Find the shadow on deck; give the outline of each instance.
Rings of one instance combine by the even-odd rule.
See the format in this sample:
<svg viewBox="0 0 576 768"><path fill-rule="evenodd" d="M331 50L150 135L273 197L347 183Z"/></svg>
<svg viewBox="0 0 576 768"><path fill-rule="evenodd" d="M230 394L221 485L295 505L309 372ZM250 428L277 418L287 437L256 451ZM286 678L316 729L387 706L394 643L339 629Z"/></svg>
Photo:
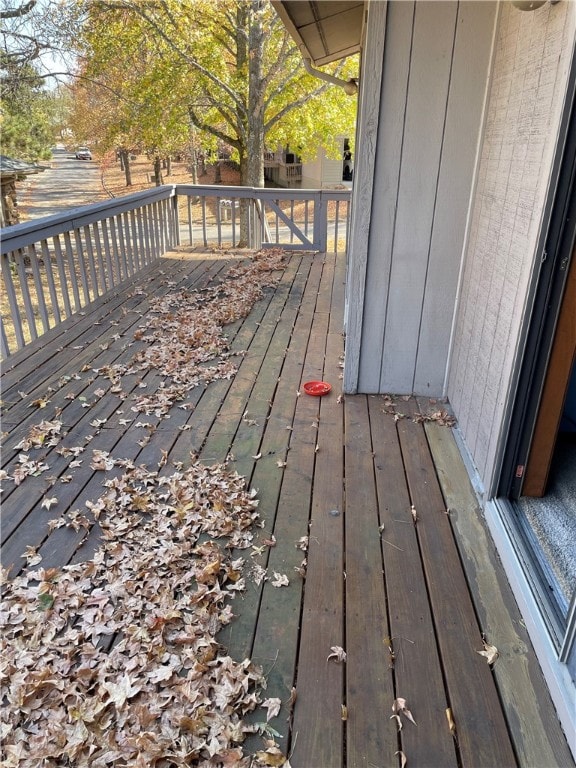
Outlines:
<svg viewBox="0 0 576 768"><path fill-rule="evenodd" d="M73 450L77 447L166 473L187 466L195 455L206 465L226 461L257 490L261 521L245 560L266 570L267 581L246 576L247 587L231 601L235 619L218 634L233 659L251 658L265 672L267 687L261 698L282 700L282 707L269 723L293 768L381 767L401 764L403 754L409 767L567 766L572 764L532 650L477 505L449 426L444 425L443 405L407 398L357 395L342 397L344 261L331 255L289 255L276 288L267 287L249 314L224 328L231 347L212 383L166 395L172 381L143 362L150 347L149 327L141 331L153 300L181 291L202 290L224 278L237 256L175 252L7 361L3 371L4 488L2 512L2 565L12 567L11 578L24 567L57 568L91 559L101 540L99 525L48 527L48 521L92 503L102 495L104 478L118 476L118 467L103 472ZM238 754L193 765L282 765L282 760L253 734L242 747L248 756L260 750L259 762L241 762ZM305 396L301 384L314 378L331 382L333 391L323 398ZM401 731L391 707L403 698L417 725L400 712ZM40 422L61 426L45 428L38 447L26 442ZM484 643L498 647L499 657L492 667L482 654ZM246 722L266 722L266 710L246 714ZM289 586L274 586L275 575L288 576ZM168 328L177 309L159 315ZM239 366L236 374L227 378L231 359ZM346 651L346 661L338 660L339 647Z"/></svg>

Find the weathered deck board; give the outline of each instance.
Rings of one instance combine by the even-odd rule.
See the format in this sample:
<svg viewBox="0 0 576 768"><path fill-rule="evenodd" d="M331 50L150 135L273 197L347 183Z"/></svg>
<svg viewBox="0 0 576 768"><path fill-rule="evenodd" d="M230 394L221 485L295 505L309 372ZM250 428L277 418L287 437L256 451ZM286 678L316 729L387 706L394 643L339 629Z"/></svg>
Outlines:
<svg viewBox="0 0 576 768"><path fill-rule="evenodd" d="M456 737L463 766L515 766L516 761L491 671L485 659L476 652L482 649L482 637L451 529L444 500L440 491L423 426L406 418L399 423L399 433L410 492L417 518L416 526L436 630L438 646L441 654L449 702L456 728ZM417 406L413 400L406 408L408 414L417 412ZM466 670L467 686L462 686L462 669ZM437 568L441 557L444 567Z"/></svg>
<svg viewBox="0 0 576 768"><path fill-rule="evenodd" d="M370 434L369 412L365 397L346 398L345 455L346 479L346 637L347 659L346 674L348 720L347 725L347 752L350 766L394 765L397 748L395 723L389 719L392 703L395 698L388 648L385 638L390 637L379 531L380 524L373 470L372 444L367 438ZM374 712L382 712L382 717L374 718Z"/></svg>
<svg viewBox="0 0 576 768"><path fill-rule="evenodd" d="M465 536L475 536L476 528L461 524L445 507L473 505L463 492L462 466L449 428L393 419L379 396L340 397L345 262L340 258L302 253L290 256L277 289L267 291L248 316L225 329L239 366L235 378L194 388L187 397L190 409L173 408L169 419L141 416L150 426L133 431L122 420L138 392L139 375L123 379L124 402L110 392L110 380L85 374L79 382L73 372L129 360L138 346L133 337L153 297L183 287L201 287L223 275L229 259L197 255L166 258L135 281L94 304L87 312L10 359L2 378L5 410L3 464L10 468L19 452L15 447L30 426L59 412L68 433L57 447L79 445L92 432L94 436L69 482L65 482L69 461L49 447L30 452L34 458L46 458L51 470L18 485L6 482L2 508L2 562L22 569L25 546L39 547L44 568L91 558L100 541L99 528L59 528L48 534L47 522L68 508L79 509L102 493L102 481L121 470L104 473L90 469L91 450L97 448L165 473L197 454L207 463L226 460L258 491L263 528L256 535L254 551L242 551L249 571L254 562L266 567L269 579L257 586L248 574L246 592L234 598L235 619L218 638L236 659L249 655L265 669L268 685L262 696L282 699L281 713L271 721L294 768L372 768L400 764L400 750L407 756L409 768L571 765L568 751L553 715L537 700L544 690L528 640L515 634L512 600L492 611L497 589L487 584L488 599L476 595L480 564L470 562ZM482 648L482 631L496 635L495 616L507 616L505 669L492 671L476 651ZM404 697L418 725L404 721L400 733L391 717L394 698ZM320 378L331 382L334 391L320 399L303 394L302 382ZM43 409L30 409L30 399L46 395L49 386L51 402ZM345 648L347 662L327 660L333 646ZM288 575L290 586L276 588L270 583L275 573ZM151 390L163 378L153 371L141 377ZM56 511L40 506L46 495L58 495ZM250 736L244 747L249 751L261 748L260 736ZM451 707L456 725L455 737L449 732L446 708ZM413 400L401 403L401 410L413 414L419 405ZM260 709L247 719L264 722L267 714ZM519 680L526 704L512 691ZM143 281L151 299L133 289ZM309 534L307 553L295 546ZM307 558L306 578L295 572ZM497 559L488 553L491 570L499 569ZM100 428L89 425L96 418L107 419ZM296 694L294 709L289 702L293 687Z"/></svg>
<svg viewBox="0 0 576 768"><path fill-rule="evenodd" d="M440 655L436 644L435 631L411 508L411 501L405 478L404 463L398 439L396 423L392 415L383 413L383 400L379 397L370 397L369 401L376 481L380 512L381 539L390 623L389 643L392 649L396 695L406 699L418 726L406 722L400 734L402 749L418 765L456 766L457 760L454 740L448 729L445 711L448 706L444 685Z"/></svg>

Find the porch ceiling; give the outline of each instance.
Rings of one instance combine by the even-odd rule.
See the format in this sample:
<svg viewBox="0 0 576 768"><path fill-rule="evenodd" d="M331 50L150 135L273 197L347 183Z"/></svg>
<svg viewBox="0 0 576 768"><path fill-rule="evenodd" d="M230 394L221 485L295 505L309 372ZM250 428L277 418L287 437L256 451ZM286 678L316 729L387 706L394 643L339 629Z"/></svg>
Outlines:
<svg viewBox="0 0 576 768"><path fill-rule="evenodd" d="M364 0L272 0L272 4L291 35L305 54L309 56L315 66L322 65L355 53L360 50L363 30Z"/></svg>

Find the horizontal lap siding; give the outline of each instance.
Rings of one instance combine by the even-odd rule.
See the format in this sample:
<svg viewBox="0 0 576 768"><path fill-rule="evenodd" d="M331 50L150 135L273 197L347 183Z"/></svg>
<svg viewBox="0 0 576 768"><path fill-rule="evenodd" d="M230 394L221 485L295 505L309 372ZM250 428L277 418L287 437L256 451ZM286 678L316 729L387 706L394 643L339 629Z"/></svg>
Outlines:
<svg viewBox="0 0 576 768"><path fill-rule="evenodd" d="M530 280L538 255L536 251L541 225L541 214L546 196L574 40L576 8L572 3L547 4L535 12L524 13L507 3L502 5L498 29L484 135L482 144L455 330L448 393L468 448L486 486L490 486L494 471L508 393L515 363Z"/></svg>

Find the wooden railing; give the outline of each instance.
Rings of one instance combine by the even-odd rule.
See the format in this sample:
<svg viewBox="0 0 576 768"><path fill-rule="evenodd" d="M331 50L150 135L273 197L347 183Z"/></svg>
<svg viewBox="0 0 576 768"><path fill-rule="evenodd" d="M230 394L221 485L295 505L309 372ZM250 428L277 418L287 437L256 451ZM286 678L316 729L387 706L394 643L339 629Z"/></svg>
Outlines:
<svg viewBox="0 0 576 768"><path fill-rule="evenodd" d="M5 358L54 327L136 274L147 265L178 246L225 247L281 247L289 250L346 251L350 215L350 194L348 190L306 190L211 186L167 185L2 229L1 234L1 355Z"/></svg>

